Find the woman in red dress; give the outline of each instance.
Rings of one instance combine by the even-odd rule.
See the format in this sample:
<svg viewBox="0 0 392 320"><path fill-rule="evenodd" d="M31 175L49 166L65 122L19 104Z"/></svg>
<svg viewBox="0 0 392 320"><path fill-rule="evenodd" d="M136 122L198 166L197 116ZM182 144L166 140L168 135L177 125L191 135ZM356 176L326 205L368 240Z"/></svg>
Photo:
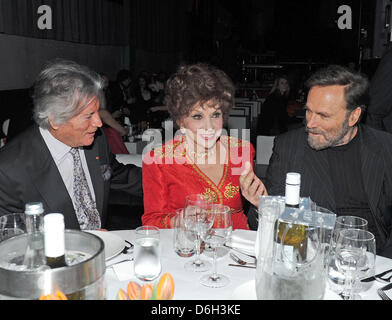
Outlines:
<svg viewBox="0 0 392 320"><path fill-rule="evenodd" d="M171 228L175 210L184 206L186 196L190 194L202 194L215 203L227 205L232 209L233 229L248 229L247 218L242 209L241 189L245 198L253 204L257 205L258 196L266 193L263 183L254 175L253 170L249 170L249 163L253 163L255 152L253 147L248 141L244 141L222 134L224 124L234 103L234 87L228 76L222 71L204 64L182 66L167 82L165 102L173 121L180 127L181 134L147 154L143 161L143 172L144 212L142 219L144 225L154 225L160 228Z"/></svg>

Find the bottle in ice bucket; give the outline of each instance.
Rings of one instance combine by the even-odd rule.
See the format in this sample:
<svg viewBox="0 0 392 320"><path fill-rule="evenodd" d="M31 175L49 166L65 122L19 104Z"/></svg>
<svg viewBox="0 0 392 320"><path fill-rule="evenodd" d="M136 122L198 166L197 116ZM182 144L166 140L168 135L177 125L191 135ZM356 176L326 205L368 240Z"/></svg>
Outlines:
<svg viewBox="0 0 392 320"><path fill-rule="evenodd" d="M290 261L295 261L300 262L306 260L307 242L307 233L305 225L289 224L278 219L277 222L279 230L277 237L277 242L282 244L282 248L284 256L283 259L287 259ZM300 193L301 175L298 173L287 173L286 177L285 204L286 210L294 210L299 208L300 198Z"/></svg>
<svg viewBox="0 0 392 320"><path fill-rule="evenodd" d="M45 256L44 251L43 219L43 214L44 212L42 203L38 202L28 203L25 206L25 219L26 229L28 236L28 241L23 263L28 270L42 270L47 269Z"/></svg>
<svg viewBox="0 0 392 320"><path fill-rule="evenodd" d="M46 263L49 267L53 269L67 266L65 258L65 238L64 215L57 213L50 213L52 214L47 214L44 218L45 249Z"/></svg>
<svg viewBox="0 0 392 320"><path fill-rule="evenodd" d="M45 250L46 262L47 266L53 269L59 268L67 266L66 258L65 241L65 229L64 218L63 214L59 213L51 213L44 216L44 228ZM69 293L65 293L68 300L85 300L85 293L84 288L80 290L75 292Z"/></svg>

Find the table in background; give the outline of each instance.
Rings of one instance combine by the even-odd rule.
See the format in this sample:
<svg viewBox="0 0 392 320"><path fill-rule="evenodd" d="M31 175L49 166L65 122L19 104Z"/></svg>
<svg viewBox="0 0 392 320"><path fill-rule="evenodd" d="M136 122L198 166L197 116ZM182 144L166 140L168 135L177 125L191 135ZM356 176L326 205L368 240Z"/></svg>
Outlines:
<svg viewBox="0 0 392 320"><path fill-rule="evenodd" d="M184 265L187 260L195 257L185 258L180 257L173 251L173 231L169 229L161 229L161 242L162 252L161 256L162 270L161 275L168 272L172 275L175 283L175 287L174 300L233 300L237 298L234 295L236 289L242 285L255 279L255 269L228 266L228 264L233 262L227 254L218 258L217 263L217 267L218 273L222 273L226 275L230 278L230 282L228 286L221 288L209 288L204 286L199 283L200 278L206 272L192 272L185 270ZM106 291L106 299L116 299L119 288L126 290L129 281L142 282L134 276L130 279L126 281L119 281L112 268L108 268L105 275ZM384 285L374 280L370 289L360 295L365 300L381 300L377 293L377 289ZM376 274L392 267L392 259L377 256L376 263ZM134 230L126 230L124 231L111 231L124 239L134 243L135 239L135 234ZM247 239L255 239L256 235L256 231L236 230L232 233ZM125 255L121 254L107 262L110 263L123 260ZM220 254L227 253L228 249L222 248ZM208 254L212 263L212 253L208 253ZM206 253L201 254L206 259Z"/></svg>
<svg viewBox="0 0 392 320"><path fill-rule="evenodd" d="M141 168L142 166L142 154L116 154L116 160L121 163L126 165L127 164L133 164Z"/></svg>

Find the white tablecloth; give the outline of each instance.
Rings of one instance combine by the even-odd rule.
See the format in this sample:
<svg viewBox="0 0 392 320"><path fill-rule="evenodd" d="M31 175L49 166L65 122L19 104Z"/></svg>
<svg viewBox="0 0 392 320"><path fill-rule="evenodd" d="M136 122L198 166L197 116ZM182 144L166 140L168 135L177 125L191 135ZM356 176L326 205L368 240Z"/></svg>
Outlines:
<svg viewBox="0 0 392 320"><path fill-rule="evenodd" d="M230 278L230 284L222 288L209 288L200 284L198 279L207 272L192 272L185 270L184 266L185 262L195 257L185 258L179 257L173 250L173 230L161 230L162 256L161 255L162 269L162 274L169 272L173 277L175 284L175 289L174 300L234 300L239 298L238 295L239 290L255 279L255 269L232 267L227 265L234 262L229 257L226 249L221 249L220 256L217 261L217 267L218 273L222 273L226 275ZM142 282L133 275L129 280L121 281L118 278L112 267L108 267L105 275L106 295L106 299L116 299L119 288L126 290L128 282L131 280L141 284ZM370 289L360 294L364 300L381 300L376 291L382 284L374 280ZM377 256L376 263L376 274L392 267L392 259ZM135 237L134 229L125 231L110 231L124 239L134 243ZM255 231L235 230L233 233L248 239L255 239L256 235ZM120 254L120 255L108 261L107 265L122 260L128 255ZM202 257L208 259L212 262L212 255L203 253ZM245 299L253 295L250 293L242 297ZM130 270L131 276L134 270ZM331 295L327 294L325 295L331 297Z"/></svg>

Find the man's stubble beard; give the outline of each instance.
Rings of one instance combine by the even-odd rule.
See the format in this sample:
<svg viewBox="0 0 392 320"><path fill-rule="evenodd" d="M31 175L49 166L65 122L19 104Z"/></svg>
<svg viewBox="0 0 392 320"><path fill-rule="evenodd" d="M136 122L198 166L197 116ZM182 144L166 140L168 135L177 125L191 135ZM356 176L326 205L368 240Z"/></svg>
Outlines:
<svg viewBox="0 0 392 320"><path fill-rule="evenodd" d="M307 128L306 121L305 122L305 129L308 134L308 138L307 140L309 145L312 149L317 150L317 151L326 149L330 147L334 147L340 145L344 143L345 138L350 131L350 130L354 130L355 127L350 127L348 124L349 120L348 116L343 123L341 129L339 133L333 132L333 137L328 137L325 133L317 130L311 130ZM314 133L320 134L324 137L325 141L325 142L318 141L319 139L311 137L309 133L309 132Z"/></svg>

